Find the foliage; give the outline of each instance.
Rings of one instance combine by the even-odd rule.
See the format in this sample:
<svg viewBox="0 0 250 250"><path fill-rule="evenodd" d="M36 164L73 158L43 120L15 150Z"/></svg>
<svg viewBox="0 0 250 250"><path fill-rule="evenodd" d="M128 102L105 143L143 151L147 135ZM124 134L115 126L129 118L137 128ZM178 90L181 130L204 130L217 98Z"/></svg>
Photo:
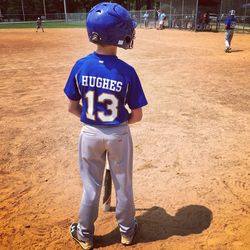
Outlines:
<svg viewBox="0 0 250 250"><path fill-rule="evenodd" d="M47 13L64 13L64 0L1 0L0 4L0 8L3 14L22 14L22 2L25 15L26 14L40 14L44 13L44 7L43 3L45 2L46 9ZM100 0L66 0L67 12L72 13L83 12L87 12L95 5L103 1ZM116 2L122 5L126 8L130 10L137 9L137 10L142 8L152 9L154 1L146 0L116 0Z"/></svg>

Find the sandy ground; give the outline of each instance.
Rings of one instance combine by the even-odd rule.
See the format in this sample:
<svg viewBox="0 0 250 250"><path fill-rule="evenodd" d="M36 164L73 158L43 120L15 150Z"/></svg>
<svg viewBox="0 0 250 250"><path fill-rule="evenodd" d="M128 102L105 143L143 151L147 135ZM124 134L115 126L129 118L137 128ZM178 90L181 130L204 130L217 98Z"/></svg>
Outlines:
<svg viewBox="0 0 250 250"><path fill-rule="evenodd" d="M197 33L177 31L138 30L134 49L129 51L119 50L119 56L135 67L141 79L149 104L144 111L144 118L141 123L131 126L134 142L135 155L134 162L134 182L136 213L140 226L134 245L126 249L197 250L207 249L212 250L250 249L250 77L250 35L235 34L233 41L233 54L224 54L223 33ZM26 30L0 30L0 93L0 164L0 249L79 249L78 245L69 237L68 228L71 223L77 221L78 211L82 190L78 167L77 154L78 135L82 124L67 112L67 100L63 92L65 82L75 61L93 50L95 46L88 43L85 29L49 29L42 33L35 34L35 30ZM99 217L96 223L96 247L100 249L125 249L120 243L114 212L105 213L100 209ZM114 195L112 205L116 204Z"/></svg>

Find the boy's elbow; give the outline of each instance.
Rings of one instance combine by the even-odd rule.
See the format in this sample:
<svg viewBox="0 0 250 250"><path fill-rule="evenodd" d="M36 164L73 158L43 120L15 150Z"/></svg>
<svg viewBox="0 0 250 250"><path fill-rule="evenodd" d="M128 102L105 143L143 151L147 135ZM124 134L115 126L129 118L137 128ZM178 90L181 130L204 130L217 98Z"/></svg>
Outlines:
<svg viewBox="0 0 250 250"><path fill-rule="evenodd" d="M143 117L143 113L142 113L138 115L137 120L139 123L141 121Z"/></svg>
<svg viewBox="0 0 250 250"><path fill-rule="evenodd" d="M75 111L75 105L72 105L71 101L68 106L68 112L70 113L74 113Z"/></svg>
<svg viewBox="0 0 250 250"><path fill-rule="evenodd" d="M135 116L135 122L140 122L142 120L143 116L143 114L142 109L137 109L139 110L136 110L134 114Z"/></svg>
<svg viewBox="0 0 250 250"><path fill-rule="evenodd" d="M73 109L71 105L68 105L68 112L71 113L72 113Z"/></svg>

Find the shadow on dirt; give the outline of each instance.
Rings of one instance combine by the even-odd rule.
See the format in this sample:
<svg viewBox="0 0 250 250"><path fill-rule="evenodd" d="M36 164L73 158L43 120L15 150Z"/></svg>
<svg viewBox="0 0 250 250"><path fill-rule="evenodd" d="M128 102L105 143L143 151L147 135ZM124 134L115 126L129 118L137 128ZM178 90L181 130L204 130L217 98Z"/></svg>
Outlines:
<svg viewBox="0 0 250 250"><path fill-rule="evenodd" d="M203 206L197 205L189 205L178 210L176 214L172 216L166 213L165 209L158 207L153 207L137 218L140 228L137 239L137 242L149 242L153 241L166 239L174 235L185 236L192 234L199 234L210 226L212 219L212 212L207 208Z"/></svg>
<svg viewBox="0 0 250 250"><path fill-rule="evenodd" d="M205 207L200 205L189 205L178 210L174 216L168 215L163 208L155 206L149 209L136 209L138 210L147 211L141 215L136 217L139 225L139 228L134 241L134 244L139 243L154 242L152 241L164 240L172 236L185 236L193 234L200 234L210 226L212 219L212 211ZM96 247L102 247L114 244L119 242L120 236L118 229L118 227L111 232L103 236L99 236L98 238Z"/></svg>
<svg viewBox="0 0 250 250"><path fill-rule="evenodd" d="M231 50L231 53L243 52L245 50L241 50L240 49L236 50Z"/></svg>

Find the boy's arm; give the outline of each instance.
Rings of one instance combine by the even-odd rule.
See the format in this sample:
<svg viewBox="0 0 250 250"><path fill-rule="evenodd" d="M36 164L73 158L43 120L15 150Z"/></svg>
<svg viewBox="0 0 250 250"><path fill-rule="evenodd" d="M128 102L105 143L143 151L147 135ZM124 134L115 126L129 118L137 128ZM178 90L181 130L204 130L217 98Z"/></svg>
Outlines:
<svg viewBox="0 0 250 250"><path fill-rule="evenodd" d="M80 100L78 101L71 100L69 99L68 111L73 114L80 118L81 117L82 107L80 103Z"/></svg>
<svg viewBox="0 0 250 250"><path fill-rule="evenodd" d="M231 20L227 19L226 18L225 29L229 29L230 27L230 21Z"/></svg>
<svg viewBox="0 0 250 250"><path fill-rule="evenodd" d="M141 120L143 116L142 108L137 108L139 109L135 109L131 110L130 119L129 117L128 124L131 124L141 121Z"/></svg>

